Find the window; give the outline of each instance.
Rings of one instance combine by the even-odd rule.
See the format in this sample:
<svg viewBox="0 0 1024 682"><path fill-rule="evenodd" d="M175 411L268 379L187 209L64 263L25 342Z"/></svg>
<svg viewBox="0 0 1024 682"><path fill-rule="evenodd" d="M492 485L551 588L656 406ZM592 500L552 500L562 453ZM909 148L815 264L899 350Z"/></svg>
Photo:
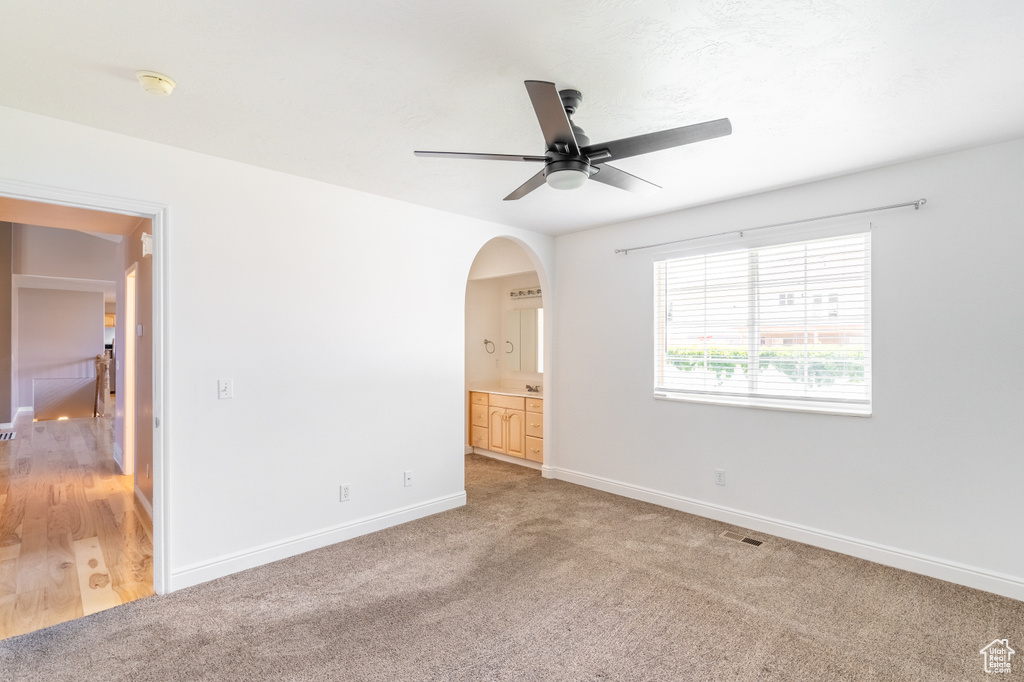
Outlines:
<svg viewBox="0 0 1024 682"><path fill-rule="evenodd" d="M655 261L655 397L696 401L853 414L870 414L870 232L852 234Z"/></svg>

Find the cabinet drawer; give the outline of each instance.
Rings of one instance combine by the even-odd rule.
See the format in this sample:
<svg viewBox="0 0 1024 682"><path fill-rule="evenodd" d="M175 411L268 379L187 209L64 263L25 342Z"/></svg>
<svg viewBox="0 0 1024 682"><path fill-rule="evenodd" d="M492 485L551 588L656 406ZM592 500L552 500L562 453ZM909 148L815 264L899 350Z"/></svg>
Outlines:
<svg viewBox="0 0 1024 682"><path fill-rule="evenodd" d="M489 448L489 431L486 427L474 426L471 429L471 446L485 449Z"/></svg>
<svg viewBox="0 0 1024 682"><path fill-rule="evenodd" d="M532 412L543 412L543 400L536 398L526 398L526 410Z"/></svg>
<svg viewBox="0 0 1024 682"><path fill-rule="evenodd" d="M486 407L488 404L488 393L470 392L470 401L472 405L482 405Z"/></svg>
<svg viewBox="0 0 1024 682"><path fill-rule="evenodd" d="M473 404L471 407L471 423L473 426L488 427L488 407L485 405Z"/></svg>
<svg viewBox="0 0 1024 682"><path fill-rule="evenodd" d="M489 405L492 407L500 407L510 409L525 410L525 398L521 397L495 394L490 394L489 399Z"/></svg>
<svg viewBox="0 0 1024 682"><path fill-rule="evenodd" d="M525 431L526 435L532 437L540 439L543 438L543 417L542 413L528 412L526 414L526 426Z"/></svg>
<svg viewBox="0 0 1024 682"><path fill-rule="evenodd" d="M526 441L525 455L526 459L537 462L543 463L543 439L527 436Z"/></svg>

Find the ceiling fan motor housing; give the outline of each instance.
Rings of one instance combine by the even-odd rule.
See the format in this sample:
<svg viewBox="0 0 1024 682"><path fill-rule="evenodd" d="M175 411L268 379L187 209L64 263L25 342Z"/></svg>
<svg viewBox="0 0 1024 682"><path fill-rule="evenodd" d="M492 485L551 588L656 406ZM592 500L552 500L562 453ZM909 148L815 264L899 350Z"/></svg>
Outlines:
<svg viewBox="0 0 1024 682"><path fill-rule="evenodd" d="M588 162L582 159L558 159L547 162L544 169L545 182L554 189L575 189L583 185L586 180L597 170L592 168Z"/></svg>

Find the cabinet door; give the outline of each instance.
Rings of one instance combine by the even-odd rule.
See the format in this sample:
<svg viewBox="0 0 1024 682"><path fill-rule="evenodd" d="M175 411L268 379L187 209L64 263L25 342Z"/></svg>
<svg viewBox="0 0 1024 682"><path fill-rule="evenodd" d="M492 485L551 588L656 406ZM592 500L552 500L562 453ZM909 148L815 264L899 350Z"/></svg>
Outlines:
<svg viewBox="0 0 1024 682"><path fill-rule="evenodd" d="M517 410L508 410L506 422L507 428L506 453L512 456L521 457L525 457L526 453L525 436L525 412Z"/></svg>
<svg viewBox="0 0 1024 682"><path fill-rule="evenodd" d="M492 408L489 411L488 421L489 431L489 445L488 449L497 452L506 452L505 419L505 408Z"/></svg>

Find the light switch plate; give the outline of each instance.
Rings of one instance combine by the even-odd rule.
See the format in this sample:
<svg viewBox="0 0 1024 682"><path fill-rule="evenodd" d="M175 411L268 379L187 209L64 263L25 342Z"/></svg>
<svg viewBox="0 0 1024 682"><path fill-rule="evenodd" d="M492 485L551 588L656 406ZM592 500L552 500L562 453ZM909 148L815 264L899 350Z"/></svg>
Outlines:
<svg viewBox="0 0 1024 682"><path fill-rule="evenodd" d="M233 379L218 379L218 399L233 399Z"/></svg>

